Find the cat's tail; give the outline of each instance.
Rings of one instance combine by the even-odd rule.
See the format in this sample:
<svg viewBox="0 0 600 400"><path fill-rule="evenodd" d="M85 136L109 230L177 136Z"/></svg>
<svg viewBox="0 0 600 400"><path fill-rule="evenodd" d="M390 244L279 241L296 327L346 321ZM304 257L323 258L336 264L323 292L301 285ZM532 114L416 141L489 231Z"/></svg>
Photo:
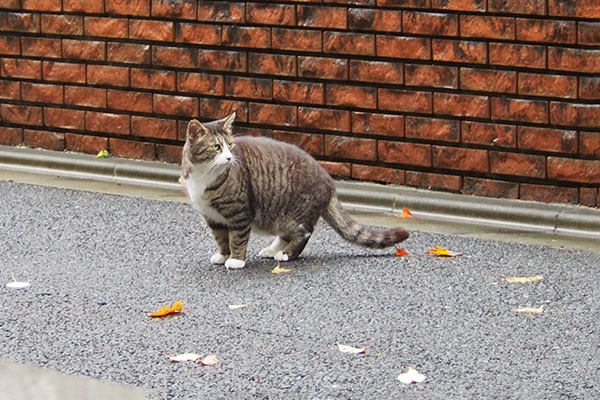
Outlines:
<svg viewBox="0 0 600 400"><path fill-rule="evenodd" d="M342 207L335 193L331 198L328 205L323 214L325 220L342 238L356 244L371 248L383 248L388 247L403 241L408 238L409 233L402 228L393 228L385 230L376 230L360 224L351 218L348 214Z"/></svg>

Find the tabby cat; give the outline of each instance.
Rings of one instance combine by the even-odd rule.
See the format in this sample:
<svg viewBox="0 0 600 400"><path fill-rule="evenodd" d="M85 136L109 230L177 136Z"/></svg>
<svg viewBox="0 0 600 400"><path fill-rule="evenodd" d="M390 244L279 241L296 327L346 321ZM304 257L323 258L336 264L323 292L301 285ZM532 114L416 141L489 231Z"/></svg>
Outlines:
<svg viewBox="0 0 600 400"><path fill-rule="evenodd" d="M272 244L260 251L259 255L281 261L293 260L302 252L313 231L315 225L321 216L346 240L369 248L384 248L405 240L410 235L402 227L379 231L358 224L346 213L338 201L333 180L317 161L298 147L266 138L232 136L232 126L237 114L233 113L222 119L205 123L193 120L188 123L186 142L183 149L181 182L185 188L195 209L203 215L214 236L220 250L209 260L214 264L224 264L226 268L241 268L245 266L246 252L251 230L276 236Z"/></svg>

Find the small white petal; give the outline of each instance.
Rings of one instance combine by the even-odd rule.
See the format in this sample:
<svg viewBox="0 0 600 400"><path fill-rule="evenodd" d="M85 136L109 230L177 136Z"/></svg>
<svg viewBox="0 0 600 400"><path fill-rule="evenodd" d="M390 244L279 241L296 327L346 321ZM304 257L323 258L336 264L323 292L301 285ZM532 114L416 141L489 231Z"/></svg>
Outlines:
<svg viewBox="0 0 600 400"><path fill-rule="evenodd" d="M199 360L202 357L198 354L192 353L186 353L174 356L169 356L169 359L173 362L195 361Z"/></svg>
<svg viewBox="0 0 600 400"><path fill-rule="evenodd" d="M339 351L345 353L353 354L357 354L366 353L367 347L368 346L366 346L362 348L358 348L346 345L341 344L337 344Z"/></svg>
<svg viewBox="0 0 600 400"><path fill-rule="evenodd" d="M22 282L14 281L7 284L6 287L16 289L21 289L26 288L30 286L30 283L28 282Z"/></svg>
<svg viewBox="0 0 600 400"><path fill-rule="evenodd" d="M414 384L423 382L425 378L425 375L421 374L413 368L409 366L407 372L399 375L398 379L401 383L408 384Z"/></svg>
<svg viewBox="0 0 600 400"><path fill-rule="evenodd" d="M228 305L228 308L232 310L234 310L244 308L249 306L249 304L247 303L245 304L234 304Z"/></svg>
<svg viewBox="0 0 600 400"><path fill-rule="evenodd" d="M200 364L204 365L205 366L213 366L219 363L219 360L217 356L213 354L209 355L206 356L206 357L199 359Z"/></svg>

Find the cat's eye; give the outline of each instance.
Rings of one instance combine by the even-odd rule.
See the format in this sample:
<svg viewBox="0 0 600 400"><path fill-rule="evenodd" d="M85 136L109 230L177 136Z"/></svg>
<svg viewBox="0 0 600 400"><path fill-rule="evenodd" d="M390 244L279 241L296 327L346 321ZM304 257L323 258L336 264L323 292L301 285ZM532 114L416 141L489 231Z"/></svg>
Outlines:
<svg viewBox="0 0 600 400"><path fill-rule="evenodd" d="M235 146L235 143L233 142L228 142L228 146L230 150L231 149Z"/></svg>
<svg viewBox="0 0 600 400"><path fill-rule="evenodd" d="M222 150L221 149L221 145L217 144L213 145L213 150L218 151Z"/></svg>

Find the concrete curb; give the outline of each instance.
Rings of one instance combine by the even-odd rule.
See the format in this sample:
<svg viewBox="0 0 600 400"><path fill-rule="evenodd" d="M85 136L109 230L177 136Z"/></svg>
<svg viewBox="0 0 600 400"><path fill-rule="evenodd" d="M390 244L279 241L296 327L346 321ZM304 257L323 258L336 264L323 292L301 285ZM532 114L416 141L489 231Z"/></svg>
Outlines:
<svg viewBox="0 0 600 400"><path fill-rule="evenodd" d="M402 207L406 206L422 218L434 221L504 229L509 231L550 233L559 236L600 240L600 210L577 206L541 203L516 200L496 199L417 189L397 186L345 181L341 181L337 183L339 197L346 207L354 211L391 214L399 213ZM0 146L0 170L7 170L80 179L88 179L130 185L180 190L177 180L179 176L179 167L171 164L136 160L109 158L104 159L85 154L60 152L19 147Z"/></svg>

